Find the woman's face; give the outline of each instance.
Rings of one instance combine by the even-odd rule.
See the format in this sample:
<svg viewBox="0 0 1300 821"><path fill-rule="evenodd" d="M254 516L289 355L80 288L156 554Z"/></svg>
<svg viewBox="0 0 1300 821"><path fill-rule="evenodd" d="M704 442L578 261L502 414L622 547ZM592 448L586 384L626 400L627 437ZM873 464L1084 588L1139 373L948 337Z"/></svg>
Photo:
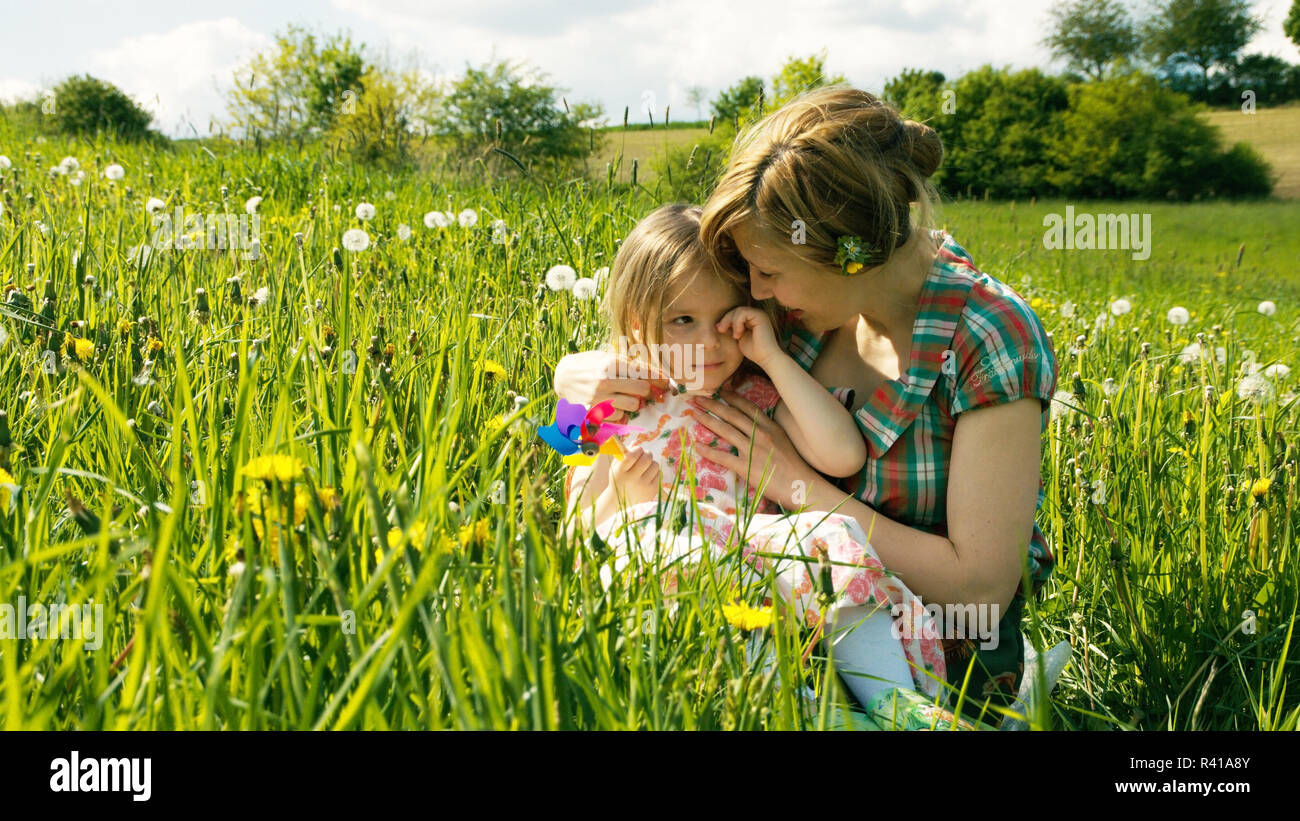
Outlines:
<svg viewBox="0 0 1300 821"><path fill-rule="evenodd" d="M667 346L659 358L672 375L689 389L711 392L719 387L740 365L744 358L734 337L717 331L716 325L731 308L747 305L745 294L711 273L700 273L670 297L663 313L660 334L661 345Z"/></svg>
<svg viewBox="0 0 1300 821"><path fill-rule="evenodd" d="M747 223L741 223L732 233L738 250L748 264L752 296L756 301L772 298L810 331L819 333L842 326L854 316L852 309L846 309L843 297L843 279L831 270L811 263L797 255L791 248L773 244L763 238Z"/></svg>

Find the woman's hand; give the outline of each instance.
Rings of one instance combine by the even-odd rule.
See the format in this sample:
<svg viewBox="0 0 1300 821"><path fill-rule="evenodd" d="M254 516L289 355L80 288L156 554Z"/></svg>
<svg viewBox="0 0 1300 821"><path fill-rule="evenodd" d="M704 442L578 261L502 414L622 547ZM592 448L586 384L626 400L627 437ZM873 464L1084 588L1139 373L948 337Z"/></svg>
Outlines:
<svg viewBox="0 0 1300 821"><path fill-rule="evenodd" d="M629 507L639 503L658 500L662 481L661 471L651 455L638 446L628 451L622 460L616 460L611 468L610 483L616 498Z"/></svg>
<svg viewBox="0 0 1300 821"><path fill-rule="evenodd" d="M726 313L719 321L716 327L720 333L729 333L737 340L741 353L747 358L766 370L766 364L774 358L783 354L771 322L766 313L753 307L737 307Z"/></svg>
<svg viewBox="0 0 1300 821"><path fill-rule="evenodd" d="M639 410L644 400L656 392L668 390L667 374L653 364L629 360L614 353L600 350L567 354L555 366L554 388L558 397L590 407L610 399L618 412L609 421L620 422L625 418L625 413Z"/></svg>
<svg viewBox="0 0 1300 821"><path fill-rule="evenodd" d="M736 448L738 454L697 444L697 454L732 470L756 492L762 484L763 496L790 510L801 507L809 490L820 477L801 457L785 431L748 400L731 391L724 391L721 395L728 404L702 397L692 397L688 402L706 412L693 412L696 421Z"/></svg>

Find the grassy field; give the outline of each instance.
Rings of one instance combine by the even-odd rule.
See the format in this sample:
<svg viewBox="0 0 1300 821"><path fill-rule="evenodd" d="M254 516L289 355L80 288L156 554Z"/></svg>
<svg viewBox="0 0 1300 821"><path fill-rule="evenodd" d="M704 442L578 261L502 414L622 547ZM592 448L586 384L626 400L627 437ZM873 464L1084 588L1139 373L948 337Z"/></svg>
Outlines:
<svg viewBox="0 0 1300 821"><path fill-rule="evenodd" d="M1282 107L1258 107L1254 114L1247 115L1238 108L1207 112L1202 116L1219 128L1225 143L1246 142L1258 150L1272 166L1279 179L1274 190L1274 195L1285 200L1300 197L1300 105L1292 104Z"/></svg>
<svg viewBox="0 0 1300 821"><path fill-rule="evenodd" d="M1300 132L1300 104L1276 108L1258 108L1253 116L1244 114L1238 109L1205 112L1202 116L1220 130L1225 145L1230 146L1236 142L1246 142L1259 151L1271 165L1278 179L1273 194L1280 199L1294 199L1300 196ZM655 156L664 154L668 147L693 144L708 134L707 128L693 128L646 130L623 132L621 128L612 128L606 132L607 140L602 150L592 159L589 167L595 176L603 180L607 163L616 164L617 171L616 181L630 182L632 159L638 160L638 181L648 184L657 176L652 167Z"/></svg>
<svg viewBox="0 0 1300 821"><path fill-rule="evenodd" d="M314 150L253 152L220 142L165 151L37 138L0 129L4 210L0 217L0 267L8 284L0 324L0 603L103 604L104 630L96 642L0 639L0 728L804 728L824 726L796 696L807 681L825 708L843 696L815 655L805 667L796 636L764 631L747 640L775 644L779 664L764 673L719 607L724 593L701 575L670 596L628 567L603 590L598 551L557 538L563 467L534 431L553 417L552 368L562 355L603 341L598 303L541 285L547 268L565 262L583 276L610 264L617 240L658 203L644 187L511 184L375 175ZM1075 656L1035 727L1295 729L1300 712L1292 631L1300 591L1296 460L1300 432L1294 376L1300 331L1300 243L1281 204L1089 204L1089 210L1151 213L1153 253L1143 262L1124 251L1047 251L1042 218L1066 203L950 203L941 220L983 268L1024 293L1055 337L1062 389L1042 454L1047 496L1039 517L1059 560L1024 629L1037 647L1069 640ZM191 214L238 214L257 195L262 254L200 249L137 251L151 236L150 197ZM425 212L474 210L476 224L426 228ZM85 178L45 172L65 154L78 157ZM365 250L338 250L348 229L366 230ZM1188 325L1166 319L1175 305L1190 311ZM123 166L122 180L104 179L110 162ZM373 219L355 216L360 202L374 204Z"/></svg>

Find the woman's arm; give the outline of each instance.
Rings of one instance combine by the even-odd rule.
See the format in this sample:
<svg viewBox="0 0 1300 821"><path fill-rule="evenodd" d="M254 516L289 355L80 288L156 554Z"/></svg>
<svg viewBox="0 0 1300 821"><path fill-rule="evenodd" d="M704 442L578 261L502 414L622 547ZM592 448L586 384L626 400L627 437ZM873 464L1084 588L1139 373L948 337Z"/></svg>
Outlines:
<svg viewBox="0 0 1300 821"><path fill-rule="evenodd" d="M862 525L882 562L925 601L941 604L996 604L1006 612L1021 581L1021 569L1032 533L1040 469L1040 400L1029 398L966 412L958 417L953 443L948 486L948 537L938 536L895 522L836 487L801 460L787 436L770 420L758 419L760 429L752 440L753 456L749 484L756 488L764 477L765 464L770 475L763 494L787 508L796 508L795 496L803 496L803 509L851 514ZM702 404L719 418L700 417L700 421L740 451L739 457L723 450L699 447L700 454L745 476L751 440L747 433L755 408L738 397L727 396L733 408L706 399Z"/></svg>

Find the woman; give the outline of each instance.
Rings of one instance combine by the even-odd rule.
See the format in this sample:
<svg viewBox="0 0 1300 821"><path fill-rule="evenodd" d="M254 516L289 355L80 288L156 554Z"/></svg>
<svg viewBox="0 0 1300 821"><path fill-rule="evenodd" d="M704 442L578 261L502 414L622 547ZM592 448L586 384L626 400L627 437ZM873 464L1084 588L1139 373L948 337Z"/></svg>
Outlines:
<svg viewBox="0 0 1300 821"><path fill-rule="evenodd" d="M932 128L907 120L866 92L836 85L807 92L746 130L736 141L728 167L705 206L700 236L718 270L747 280L755 300L774 300L783 316L782 339L791 354L852 411L868 447L868 462L857 476L837 481L821 476L803 461L782 429L740 396L724 393L721 401L700 399L701 421L738 452L700 446L699 455L734 470L786 510L834 511L856 517L884 565L925 602L946 607L945 644L949 683L960 687L971 664L967 704L1011 704L1023 669L1021 567L1026 563L1034 591L1048 577L1055 561L1033 517L1041 501L1040 444L1056 382L1056 361L1046 334L1030 307L1008 287L977 270L970 256L946 233L928 230L937 195L928 180L942 161L942 143ZM649 382L606 378L619 365L609 353L589 352L564 357L556 369L556 394L583 403L612 399L616 407L633 411L650 391ZM996 641L979 642L977 617L996 624Z"/></svg>

